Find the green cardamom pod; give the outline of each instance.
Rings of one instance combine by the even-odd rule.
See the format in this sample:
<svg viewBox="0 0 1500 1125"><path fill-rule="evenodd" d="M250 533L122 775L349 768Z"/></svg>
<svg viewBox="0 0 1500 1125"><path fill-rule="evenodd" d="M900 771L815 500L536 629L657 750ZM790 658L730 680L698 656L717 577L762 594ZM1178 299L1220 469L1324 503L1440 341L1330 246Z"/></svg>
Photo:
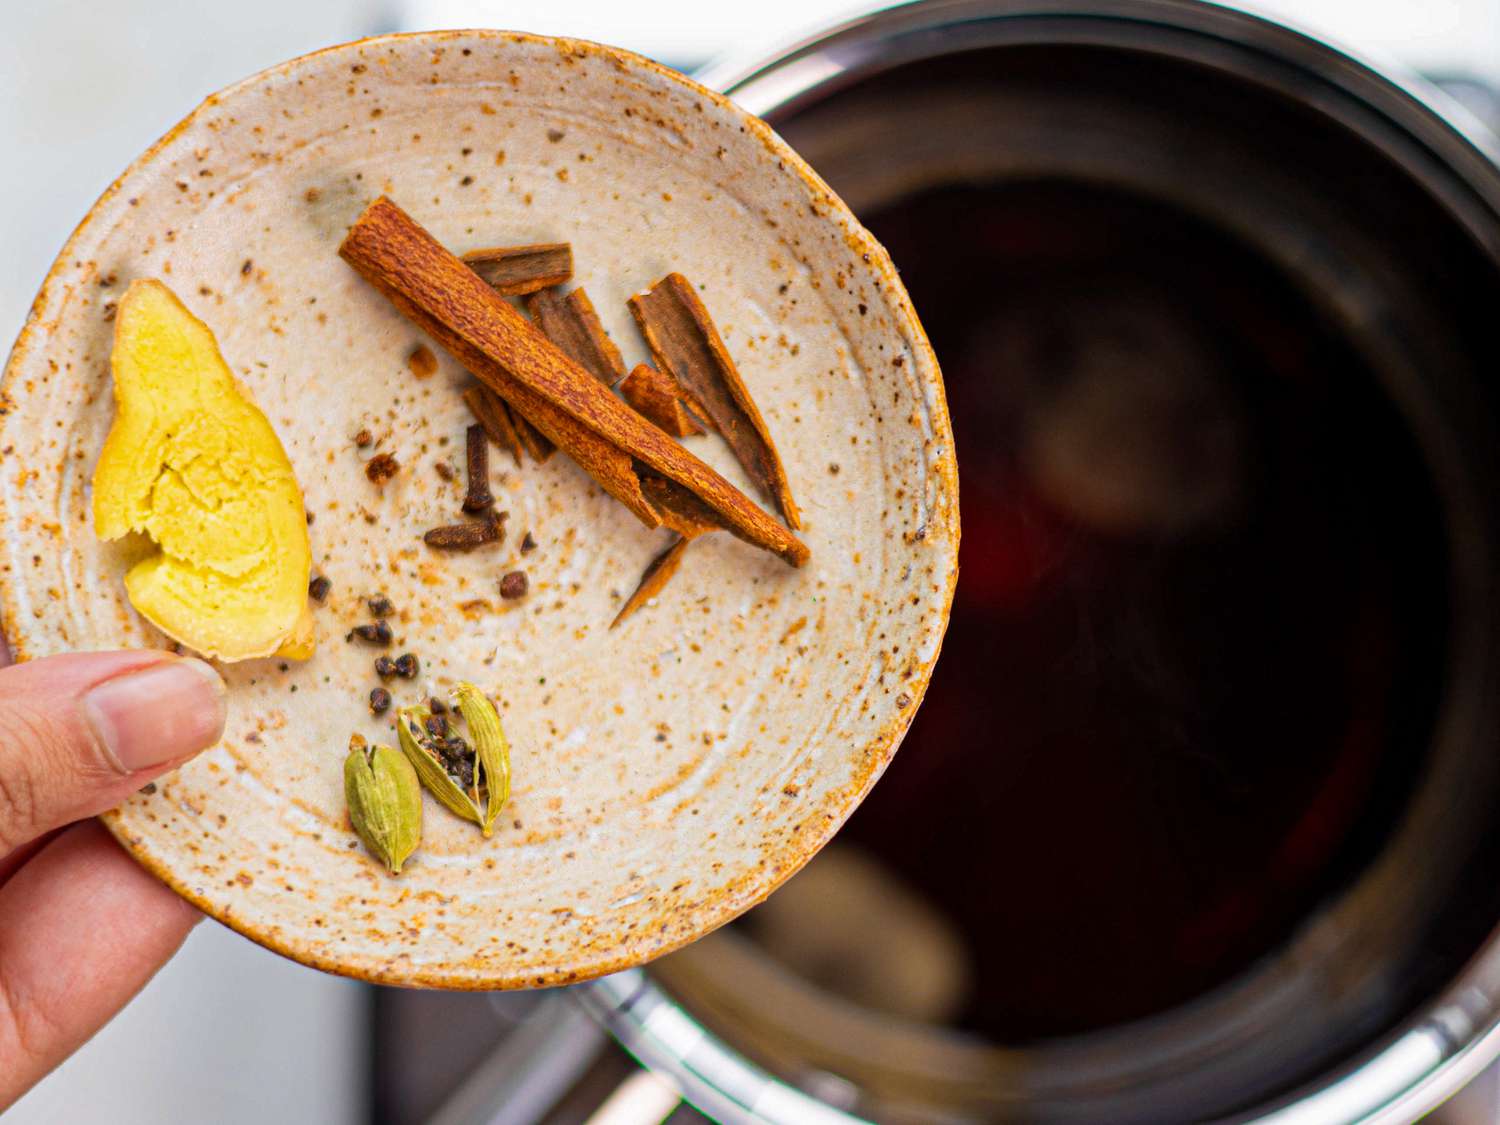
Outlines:
<svg viewBox="0 0 1500 1125"><path fill-rule="evenodd" d="M485 837L491 835L495 820L510 794L509 748L494 704L471 684L461 683L453 695L454 704L468 727L469 741L449 730L447 717L433 715L429 708L421 704L398 709L397 729L400 746L424 786L450 811L480 826Z"/></svg>
<svg viewBox="0 0 1500 1125"><path fill-rule="evenodd" d="M381 745L367 746L364 739L357 734L351 738L349 753L345 763L345 792L351 824L366 848L394 874L399 874L403 865L420 843L422 824L421 789L417 774L408 758L393 748Z"/></svg>
<svg viewBox="0 0 1500 1125"><path fill-rule="evenodd" d="M487 805L481 825L485 837L491 834L493 823L510 796L510 772L509 749L497 709L492 701L470 683L461 682L453 694L453 702L463 716L475 751L478 766L486 787Z"/></svg>

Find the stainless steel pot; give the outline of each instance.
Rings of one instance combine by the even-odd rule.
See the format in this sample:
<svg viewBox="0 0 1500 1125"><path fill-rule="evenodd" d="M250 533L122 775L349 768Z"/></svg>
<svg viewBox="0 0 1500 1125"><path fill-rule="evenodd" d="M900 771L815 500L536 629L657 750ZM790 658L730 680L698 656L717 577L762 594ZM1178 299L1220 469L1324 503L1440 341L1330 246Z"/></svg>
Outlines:
<svg viewBox="0 0 1500 1125"><path fill-rule="evenodd" d="M804 1122L866 1116L888 1120L1409 1122L1440 1103L1500 1053L1500 773L1497 769L1496 612L1500 346L1490 324L1500 303L1500 184L1490 140L1432 91L1273 23L1191 0L930 0L856 19L752 63L715 66L704 77L771 121L861 215L932 184L1043 178L1122 186L1230 230L1288 276L1363 358L1416 437L1443 509L1451 607L1442 699L1421 781L1374 860L1273 954L1192 1003L1119 1027L1016 1049L994 1046L944 1028L859 1010L792 978L738 934L721 933L652 967L586 986L584 1002L634 1054L717 1120Z"/></svg>

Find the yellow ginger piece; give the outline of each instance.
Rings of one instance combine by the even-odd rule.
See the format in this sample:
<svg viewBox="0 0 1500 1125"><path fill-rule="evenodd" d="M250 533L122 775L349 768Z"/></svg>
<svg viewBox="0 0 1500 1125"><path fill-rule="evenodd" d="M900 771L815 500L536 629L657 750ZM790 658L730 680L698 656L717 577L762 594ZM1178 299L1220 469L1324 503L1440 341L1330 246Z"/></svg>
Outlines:
<svg viewBox="0 0 1500 1125"><path fill-rule="evenodd" d="M156 280L139 280L131 285L117 308L112 363L116 414L94 473L93 508L96 532L104 541L143 531L161 550L133 566L124 578L128 596L138 611L168 635L200 653L229 661L274 655L304 660L316 647L306 598L311 560L303 499L290 462L272 426L232 375L208 326L193 316L169 288Z"/></svg>

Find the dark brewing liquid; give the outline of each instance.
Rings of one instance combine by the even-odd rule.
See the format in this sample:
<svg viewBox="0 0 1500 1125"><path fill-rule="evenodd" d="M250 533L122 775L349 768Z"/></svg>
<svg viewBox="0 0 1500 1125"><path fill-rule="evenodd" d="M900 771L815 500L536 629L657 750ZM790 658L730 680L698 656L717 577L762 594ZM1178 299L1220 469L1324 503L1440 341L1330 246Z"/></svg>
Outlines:
<svg viewBox="0 0 1500 1125"><path fill-rule="evenodd" d="M935 190L866 217L899 266L943 366L962 476L961 578L944 650L924 705L892 767L843 835L892 867L962 929L975 981L958 1024L1006 1043L1079 1032L1162 1011L1228 979L1274 947L1369 857L1410 793L1436 702L1447 610L1441 522L1418 450L1375 378L1274 268L1222 232L1154 203L1100 189L1044 183Z"/></svg>

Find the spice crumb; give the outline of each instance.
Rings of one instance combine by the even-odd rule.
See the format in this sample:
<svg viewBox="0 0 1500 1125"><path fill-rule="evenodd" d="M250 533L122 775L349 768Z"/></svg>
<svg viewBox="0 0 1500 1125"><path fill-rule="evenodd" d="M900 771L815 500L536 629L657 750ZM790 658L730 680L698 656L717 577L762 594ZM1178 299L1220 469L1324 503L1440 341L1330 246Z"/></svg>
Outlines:
<svg viewBox="0 0 1500 1125"><path fill-rule="evenodd" d="M523 538L519 549L522 554L527 554L536 549L537 544L531 532L528 530Z"/></svg>
<svg viewBox="0 0 1500 1125"><path fill-rule="evenodd" d="M428 707L430 712L434 715L443 715L447 713L448 709L448 705L441 699L437 697L431 697L428 701Z"/></svg>
<svg viewBox="0 0 1500 1125"><path fill-rule="evenodd" d="M501 579L499 586L501 597L508 600L518 599L526 595L529 589L529 580L525 571L517 570L506 573Z"/></svg>
<svg viewBox="0 0 1500 1125"><path fill-rule="evenodd" d="M369 700L370 711L376 715L384 714L391 706L392 698L389 692L384 688L378 687L370 691Z"/></svg>
<svg viewBox="0 0 1500 1125"><path fill-rule="evenodd" d="M392 453L386 452L377 454L368 461L365 466L366 475L370 481L378 485L382 485L396 474L400 467L399 462Z"/></svg>
<svg viewBox="0 0 1500 1125"><path fill-rule="evenodd" d="M433 352L424 344L419 344L412 350L407 359L408 368L417 379L425 379L436 373L438 366L437 360Z"/></svg>
<svg viewBox="0 0 1500 1125"><path fill-rule="evenodd" d="M367 642L387 647L392 642L392 632L388 624L384 621L379 621L374 623L355 626L346 637L346 641L356 637Z"/></svg>
<svg viewBox="0 0 1500 1125"><path fill-rule="evenodd" d="M434 468L438 476L446 482L450 482L456 478L456 472L452 464L446 461L439 461L434 463Z"/></svg>
<svg viewBox="0 0 1500 1125"><path fill-rule="evenodd" d="M365 448L371 445L373 441L373 437L370 431L366 428L361 428L355 435L353 439L355 445L360 448Z"/></svg>
<svg viewBox="0 0 1500 1125"><path fill-rule="evenodd" d="M139 793L147 796L155 794L158 790L158 785L154 782L148 782L146 785L140 788Z"/></svg>
<svg viewBox="0 0 1500 1125"><path fill-rule="evenodd" d="M828 472L832 475L838 475L840 471L840 465L837 463L830 463L828 467Z"/></svg>
<svg viewBox="0 0 1500 1125"><path fill-rule="evenodd" d="M246 276L250 275L253 269L253 261L247 258L243 263L240 270L241 275Z"/></svg>
<svg viewBox="0 0 1500 1125"><path fill-rule="evenodd" d="M372 616L379 618L390 617L395 611L392 601L383 593L378 593L367 598L367 605Z"/></svg>
<svg viewBox="0 0 1500 1125"><path fill-rule="evenodd" d="M308 593L310 598L316 602L320 603L324 602L331 588L331 580L324 576L320 575L315 577L309 582Z"/></svg>

